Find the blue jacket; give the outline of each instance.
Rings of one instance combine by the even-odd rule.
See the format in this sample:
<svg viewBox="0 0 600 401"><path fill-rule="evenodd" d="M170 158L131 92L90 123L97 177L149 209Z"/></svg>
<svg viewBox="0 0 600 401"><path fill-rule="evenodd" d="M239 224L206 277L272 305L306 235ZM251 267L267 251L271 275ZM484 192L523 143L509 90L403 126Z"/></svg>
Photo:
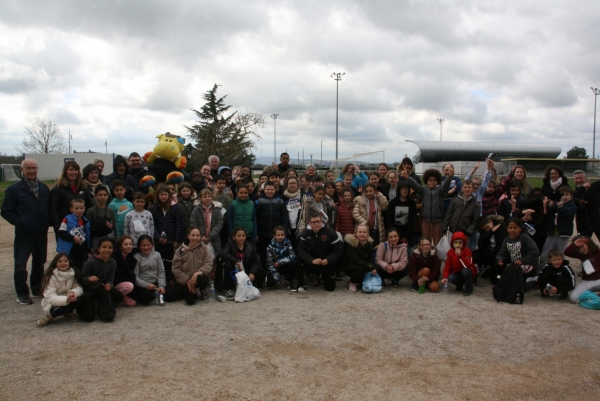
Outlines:
<svg viewBox="0 0 600 401"><path fill-rule="evenodd" d="M50 222L49 206L50 204L50 191L46 184L39 182L39 200L36 198L23 179L13 184L6 189L4 201L1 208L1 213L2 217L15 227L15 234L38 234L47 233Z"/></svg>
<svg viewBox="0 0 600 401"><path fill-rule="evenodd" d="M151 211L154 218L154 237L155 243L159 240L162 232L165 231L167 238L167 243L182 242L184 235L182 231L182 224L181 213L177 204L175 204L170 206L170 210L165 215L161 209L155 212L154 206Z"/></svg>
<svg viewBox="0 0 600 401"><path fill-rule="evenodd" d="M565 203L562 207L558 208L555 203L553 206L548 206L548 234L552 236L556 226L558 229L558 236L571 236L573 233L573 223L575 215L577 211L577 207L572 198L569 202Z"/></svg>
<svg viewBox="0 0 600 401"><path fill-rule="evenodd" d="M356 174L354 174L354 177L351 186L354 191L358 191L359 187L360 186L365 187L368 183L368 178L365 173L361 171L360 173ZM343 183L343 173L340 173L340 178Z"/></svg>
<svg viewBox="0 0 600 401"><path fill-rule="evenodd" d="M56 252L64 252L69 254L74 244L73 240L73 236L71 233L72 228L80 227L78 223L78 218L72 213L63 218L68 222L65 230L62 224L62 222L59 231L64 231L70 236L70 240L63 239L64 235L59 234L58 236ZM82 216L81 218L86 226L79 232L84 236L85 240L83 244L88 250L90 249L91 233L90 225L86 217Z"/></svg>

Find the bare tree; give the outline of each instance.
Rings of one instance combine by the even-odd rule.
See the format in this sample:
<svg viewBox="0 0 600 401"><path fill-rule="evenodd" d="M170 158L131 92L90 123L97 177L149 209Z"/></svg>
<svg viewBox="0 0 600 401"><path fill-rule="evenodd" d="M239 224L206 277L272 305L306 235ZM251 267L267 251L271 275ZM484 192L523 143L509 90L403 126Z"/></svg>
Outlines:
<svg viewBox="0 0 600 401"><path fill-rule="evenodd" d="M16 146L17 151L20 153L34 153L38 154L59 153L65 153L66 147L63 141L63 136L59 126L55 123L49 120L47 121L42 118L36 117L33 122L25 127L25 132L26 136L20 146Z"/></svg>

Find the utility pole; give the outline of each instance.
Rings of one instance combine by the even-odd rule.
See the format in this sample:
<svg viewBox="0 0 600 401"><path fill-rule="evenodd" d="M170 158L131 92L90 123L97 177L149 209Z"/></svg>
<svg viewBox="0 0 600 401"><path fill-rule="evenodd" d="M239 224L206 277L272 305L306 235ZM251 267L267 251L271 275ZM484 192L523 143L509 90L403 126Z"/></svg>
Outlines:
<svg viewBox="0 0 600 401"><path fill-rule="evenodd" d="M438 118L437 121L439 122L440 126L440 141L442 141L442 127L444 120L445 119Z"/></svg>
<svg viewBox="0 0 600 401"><path fill-rule="evenodd" d="M274 163L277 163L276 152L276 120L279 115L280 114L274 113L273 113L271 117L274 119Z"/></svg>
<svg viewBox="0 0 600 401"><path fill-rule="evenodd" d="M106 153L108 153L107 148L107 139L105 139L105 143Z"/></svg>
<svg viewBox="0 0 600 401"><path fill-rule="evenodd" d="M338 123L339 97L339 82L342 78L342 76L346 74L344 73L340 73L332 72L331 76L336 82L336 161L338 158Z"/></svg>
<svg viewBox="0 0 600 401"><path fill-rule="evenodd" d="M322 168L323 163L322 148L322 140L321 142L321 151L320 164Z"/></svg>
<svg viewBox="0 0 600 401"><path fill-rule="evenodd" d="M72 135L70 133L70 128L69 131L69 137L68 152L69 154L72 153L71 150L71 139L73 139Z"/></svg>

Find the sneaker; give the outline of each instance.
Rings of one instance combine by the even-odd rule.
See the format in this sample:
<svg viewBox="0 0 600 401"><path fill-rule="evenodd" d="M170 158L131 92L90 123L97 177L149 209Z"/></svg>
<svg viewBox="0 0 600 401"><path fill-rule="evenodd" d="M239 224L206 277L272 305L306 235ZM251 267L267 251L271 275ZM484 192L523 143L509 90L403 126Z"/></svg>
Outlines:
<svg viewBox="0 0 600 401"><path fill-rule="evenodd" d="M414 282L411 287L411 291L415 291L414 292L418 291L419 286L417 282Z"/></svg>
<svg viewBox="0 0 600 401"><path fill-rule="evenodd" d="M393 278L392 283L393 288L398 288L399 284L399 280L395 279L394 280Z"/></svg>
<svg viewBox="0 0 600 401"><path fill-rule="evenodd" d="M288 289L291 295L292 294L297 294L298 292L298 288L293 287L289 286L288 285Z"/></svg>
<svg viewBox="0 0 600 401"><path fill-rule="evenodd" d="M301 294L302 294L307 292L307 287L305 286L300 286L297 288L297 292Z"/></svg>
<svg viewBox="0 0 600 401"><path fill-rule="evenodd" d="M226 298L234 298L235 296L235 291L233 290L227 290L226 295L225 293Z"/></svg>
<svg viewBox="0 0 600 401"><path fill-rule="evenodd" d="M202 300L208 299L209 296L208 291L207 289L199 291L201 292L200 293L199 297L201 301Z"/></svg>
<svg viewBox="0 0 600 401"><path fill-rule="evenodd" d="M53 320L53 319L50 314L45 315L42 319L38 320L37 324L39 327L43 327Z"/></svg>
<svg viewBox="0 0 600 401"><path fill-rule="evenodd" d="M18 296L16 301L23 305L26 305L33 304L33 302L29 296L27 295L23 296Z"/></svg>
<svg viewBox="0 0 600 401"><path fill-rule="evenodd" d="M469 296L473 293L473 289L472 287L470 287L465 288L463 292L463 296Z"/></svg>
<svg viewBox="0 0 600 401"><path fill-rule="evenodd" d="M31 298L42 298L42 295L39 293L34 293L32 291L31 295Z"/></svg>
<svg viewBox="0 0 600 401"><path fill-rule="evenodd" d="M349 291L353 293L356 293L357 291L357 285L351 282L349 284Z"/></svg>
<svg viewBox="0 0 600 401"><path fill-rule="evenodd" d="M77 321L79 320L79 316L73 313L66 313L62 316L64 316L64 318L70 321Z"/></svg>

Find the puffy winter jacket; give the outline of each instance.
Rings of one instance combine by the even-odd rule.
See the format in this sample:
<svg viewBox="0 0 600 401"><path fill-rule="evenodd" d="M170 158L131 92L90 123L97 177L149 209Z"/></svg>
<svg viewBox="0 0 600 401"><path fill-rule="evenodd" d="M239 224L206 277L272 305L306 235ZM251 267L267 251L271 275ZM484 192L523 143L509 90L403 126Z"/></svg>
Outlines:
<svg viewBox="0 0 600 401"><path fill-rule="evenodd" d="M378 246L375 258L376 263L385 270L387 265L391 265L394 272L402 270L407 266L408 257L407 246L406 244L400 244L392 245L387 241L382 243Z"/></svg>
<svg viewBox="0 0 600 401"><path fill-rule="evenodd" d="M244 271L248 274L256 274L261 266L260 257L255 246L247 242L244 245L244 261L243 259ZM238 250L236 242L231 237L221 252L221 258L222 262L229 262L234 264L238 262L237 256Z"/></svg>
<svg viewBox="0 0 600 401"><path fill-rule="evenodd" d="M370 272L376 267L373 258L373 240L370 236L365 244L361 244L355 234L349 234L344 237L345 242L349 245L346 248L347 261L350 266L359 266L363 267L364 273Z"/></svg>
<svg viewBox="0 0 600 401"><path fill-rule="evenodd" d="M216 255L221 254L222 246L220 238L220 234L223 227L223 219L222 210L219 203L214 201L211 209L210 232L206 234L206 224L203 206L199 204L192 210L190 218L190 227L194 226L199 228L202 236L207 236L210 240Z"/></svg>
<svg viewBox="0 0 600 401"><path fill-rule="evenodd" d="M377 213L376 217L377 221L377 226L380 235L380 239L385 239L385 217L388 206L388 200L380 193L375 194L375 195L375 202L377 205ZM356 224L367 223L368 219L368 201L366 195L355 197L354 202L353 217Z"/></svg>
<svg viewBox="0 0 600 401"><path fill-rule="evenodd" d="M165 232L167 237L167 243L182 242L184 237L182 229L181 215L177 204L170 206L170 210L165 213L162 209L156 210L153 206L152 213L154 220L154 239L156 243L159 240L162 232Z"/></svg>
<svg viewBox="0 0 600 401"><path fill-rule="evenodd" d="M261 195L258 200L255 201L256 217L258 225L257 230L258 236L269 238L273 236L272 229L281 224L286 230L286 232L289 231L289 220L286 206L284 201L280 197L267 198L265 195Z"/></svg>
<svg viewBox="0 0 600 401"><path fill-rule="evenodd" d="M341 233L344 238L348 234L354 233L355 228L355 224L353 216L354 204L346 204L342 198L337 209L337 215L335 227L335 230Z"/></svg>
<svg viewBox="0 0 600 401"><path fill-rule="evenodd" d="M52 276L44 290L41 305L43 309L48 314L53 306L64 306L68 305L67 298L67 294L71 291L78 297L82 296L83 290L81 286L77 283L75 276L75 272L71 267L66 271L62 271L57 268L52 272Z"/></svg>

